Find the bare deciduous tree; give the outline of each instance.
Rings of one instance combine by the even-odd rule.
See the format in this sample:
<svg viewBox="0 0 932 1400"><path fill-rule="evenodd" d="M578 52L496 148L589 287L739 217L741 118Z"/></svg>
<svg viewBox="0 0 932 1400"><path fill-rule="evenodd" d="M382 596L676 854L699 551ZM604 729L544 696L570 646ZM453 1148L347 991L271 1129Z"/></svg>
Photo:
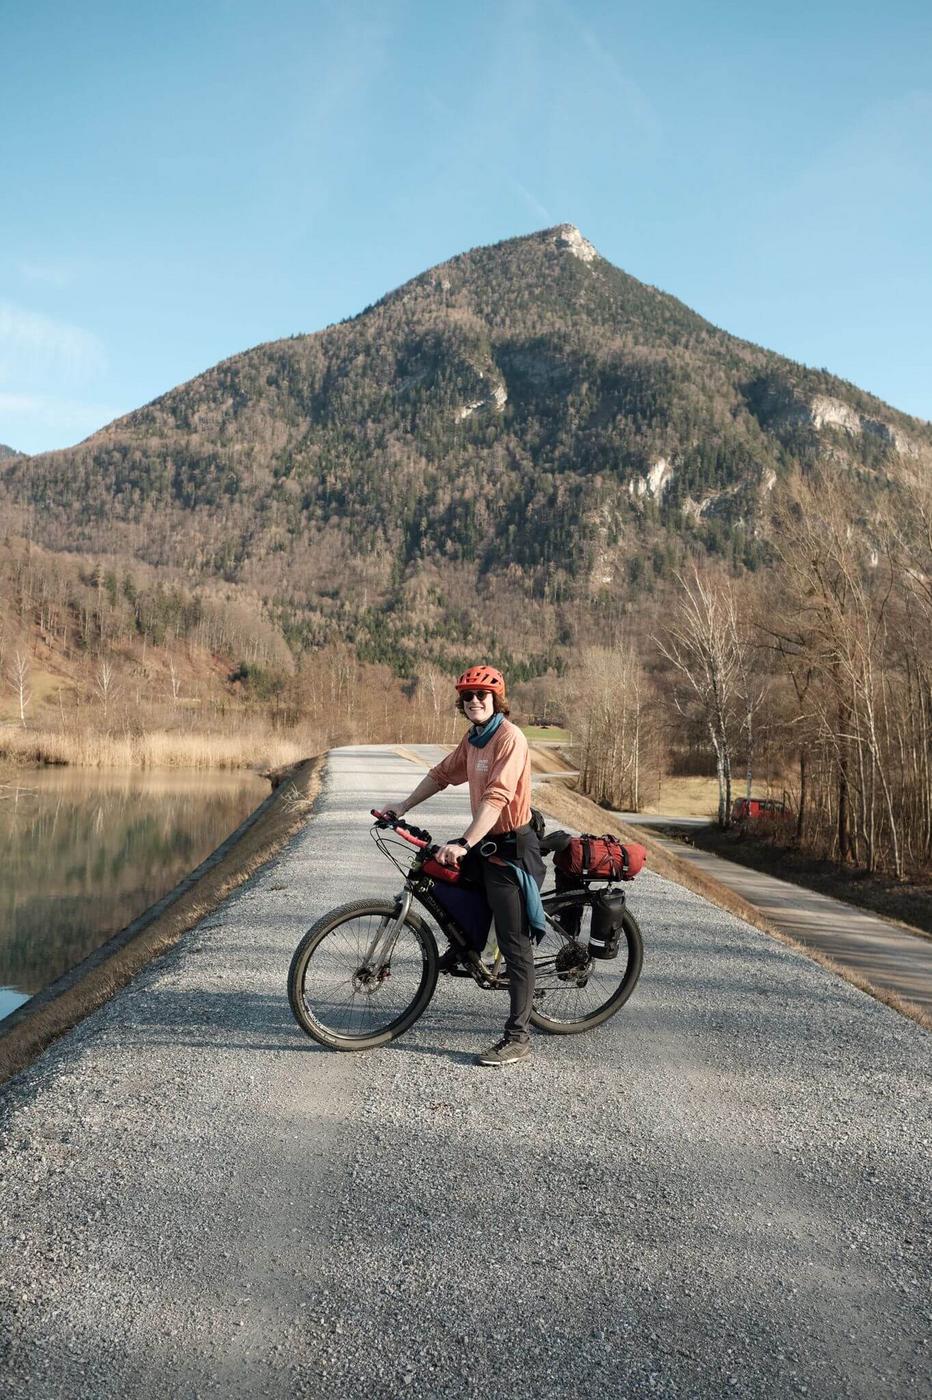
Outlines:
<svg viewBox="0 0 932 1400"><path fill-rule="evenodd" d="M760 625L793 682L798 707L791 723L799 736L801 764L797 835L811 847L871 870L884 869L902 877L908 866L927 865L932 851L932 795L930 741L932 734L932 601L932 514L917 491L916 511L896 516L880 507L855 528L847 507L816 486L800 488L800 498L779 520L780 598Z"/></svg>
<svg viewBox="0 0 932 1400"><path fill-rule="evenodd" d="M109 712L109 707L114 697L116 687L114 669L112 662L109 658L101 657L99 661L95 673L95 689L101 701L105 720L107 720Z"/></svg>
<svg viewBox="0 0 932 1400"><path fill-rule="evenodd" d="M675 706L684 717L698 712L709 735L715 758L719 789L718 822L724 828L731 821L733 751L742 716L749 712L742 695L742 681L749 673L745 642L742 638L734 584L725 578L702 577L696 568L690 577L676 575L679 591L673 614L662 636L653 638L661 653L683 679L683 688L675 693Z"/></svg>
<svg viewBox="0 0 932 1400"><path fill-rule="evenodd" d="M645 785L653 785L658 773L656 735L650 720L652 689L645 677L639 660L630 648L616 649L589 647L582 652L579 666L572 676L576 699L572 703L572 724L579 738L581 788L596 800L627 810L641 810Z"/></svg>
<svg viewBox="0 0 932 1400"><path fill-rule="evenodd" d="M31 701L31 689L29 684L31 669L27 653L17 648L9 665L8 674L8 684L13 691L17 699L21 724L24 729L27 725L26 716L26 711Z"/></svg>

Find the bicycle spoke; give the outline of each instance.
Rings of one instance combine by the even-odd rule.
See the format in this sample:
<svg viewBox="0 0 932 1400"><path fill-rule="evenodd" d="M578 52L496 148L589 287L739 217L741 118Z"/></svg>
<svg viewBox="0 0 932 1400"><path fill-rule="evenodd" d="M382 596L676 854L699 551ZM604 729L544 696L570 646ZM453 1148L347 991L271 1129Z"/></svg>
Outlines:
<svg viewBox="0 0 932 1400"><path fill-rule="evenodd" d="M565 928L551 924L535 959L536 978L534 1013L555 1028L583 1028L601 1015L624 990L629 980L630 950L623 937L616 959L587 958L591 912L590 896L580 895L576 907L564 905L562 910L569 916ZM575 941L565 929L573 927L572 913L579 917L579 927ZM559 908L551 908L551 917L558 924L561 912Z"/></svg>
<svg viewBox="0 0 932 1400"><path fill-rule="evenodd" d="M367 966L366 957L375 940L384 935L392 917L372 911L351 916L332 926L315 945L304 967L298 994L308 1019L326 1036L349 1040L370 1038L384 1033L408 1011L423 985L425 959L419 936L407 922L400 926L389 957L384 959L379 968Z"/></svg>

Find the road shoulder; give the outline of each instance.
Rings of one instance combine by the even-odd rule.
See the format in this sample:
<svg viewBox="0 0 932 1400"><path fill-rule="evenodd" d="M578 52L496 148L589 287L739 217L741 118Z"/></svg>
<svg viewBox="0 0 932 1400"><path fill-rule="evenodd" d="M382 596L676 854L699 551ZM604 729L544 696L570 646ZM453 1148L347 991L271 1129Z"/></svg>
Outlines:
<svg viewBox="0 0 932 1400"><path fill-rule="evenodd" d="M741 918L763 932L795 949L833 973L927 1029L932 1029L932 1015L925 1006L894 985L885 985L875 970L873 977L868 969L877 966L861 953L856 961L844 958L844 950L831 942L817 943L809 932L804 939L776 922L755 903L720 877L724 873L712 864L718 859L721 867L727 863L714 856L703 862L687 859L687 850L678 843L657 836L644 827L631 825L584 797L554 784L541 783L534 788L534 800L547 815L579 830L614 833L648 848L650 868ZM923 969L929 954L929 944L917 939L924 949ZM896 936L899 931L891 926L891 933Z"/></svg>

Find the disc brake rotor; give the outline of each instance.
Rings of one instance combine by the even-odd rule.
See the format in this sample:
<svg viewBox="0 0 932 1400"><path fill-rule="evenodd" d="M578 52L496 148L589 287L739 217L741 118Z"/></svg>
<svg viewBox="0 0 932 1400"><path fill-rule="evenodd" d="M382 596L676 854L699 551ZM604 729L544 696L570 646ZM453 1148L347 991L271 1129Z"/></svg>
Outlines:
<svg viewBox="0 0 932 1400"><path fill-rule="evenodd" d="M391 974L390 965L386 964L377 972L364 967L357 968L352 980L354 992L370 996L375 994L389 978Z"/></svg>

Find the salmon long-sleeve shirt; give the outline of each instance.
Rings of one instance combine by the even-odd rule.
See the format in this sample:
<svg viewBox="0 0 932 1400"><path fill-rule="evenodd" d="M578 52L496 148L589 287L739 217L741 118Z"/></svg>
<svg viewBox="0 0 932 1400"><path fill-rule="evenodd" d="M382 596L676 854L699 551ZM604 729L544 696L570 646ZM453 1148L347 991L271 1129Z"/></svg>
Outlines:
<svg viewBox="0 0 932 1400"><path fill-rule="evenodd" d="M471 809L474 818L482 801L501 808L489 834L494 835L517 829L530 821L531 770L527 740L521 730L505 718L485 747L468 744L469 730L458 746L429 772L440 789L468 780Z"/></svg>

